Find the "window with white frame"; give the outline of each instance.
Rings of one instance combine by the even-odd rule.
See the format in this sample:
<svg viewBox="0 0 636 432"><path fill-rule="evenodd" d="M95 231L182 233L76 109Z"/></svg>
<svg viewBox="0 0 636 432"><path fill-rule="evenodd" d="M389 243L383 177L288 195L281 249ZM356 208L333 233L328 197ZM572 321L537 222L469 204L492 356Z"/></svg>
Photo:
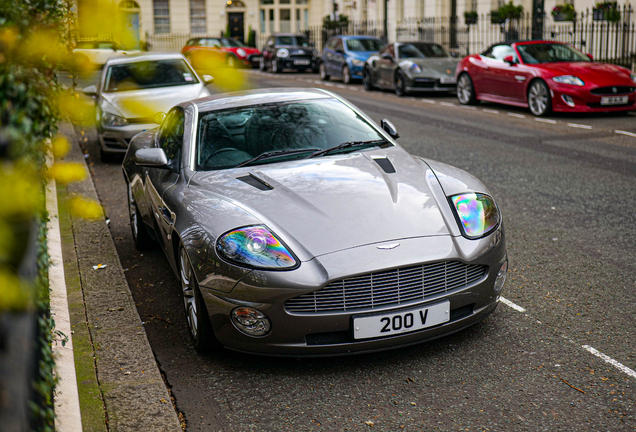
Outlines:
<svg viewBox="0 0 636 432"><path fill-rule="evenodd" d="M155 34L170 33L170 19L169 0L153 0L154 26Z"/></svg>
<svg viewBox="0 0 636 432"><path fill-rule="evenodd" d="M309 21L309 0L260 0L260 32L264 34L267 33L299 31L303 31L308 29Z"/></svg>
<svg viewBox="0 0 636 432"><path fill-rule="evenodd" d="M206 15L205 0L190 0L190 30L192 34L204 34L207 32L206 25Z"/></svg>

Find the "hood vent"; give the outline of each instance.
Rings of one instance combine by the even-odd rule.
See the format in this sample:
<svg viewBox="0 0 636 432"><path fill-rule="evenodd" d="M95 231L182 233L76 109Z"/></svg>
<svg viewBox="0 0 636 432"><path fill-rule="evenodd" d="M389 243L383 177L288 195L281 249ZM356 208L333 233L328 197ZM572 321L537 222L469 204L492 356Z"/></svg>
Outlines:
<svg viewBox="0 0 636 432"><path fill-rule="evenodd" d="M381 157L383 158L373 158L374 161L381 167L383 171L390 174L390 173L394 173L396 172L395 168L389 159L385 157Z"/></svg>
<svg viewBox="0 0 636 432"><path fill-rule="evenodd" d="M264 191L269 190L275 189L270 185L264 181L250 173L251 174L236 178L239 180L260 190Z"/></svg>

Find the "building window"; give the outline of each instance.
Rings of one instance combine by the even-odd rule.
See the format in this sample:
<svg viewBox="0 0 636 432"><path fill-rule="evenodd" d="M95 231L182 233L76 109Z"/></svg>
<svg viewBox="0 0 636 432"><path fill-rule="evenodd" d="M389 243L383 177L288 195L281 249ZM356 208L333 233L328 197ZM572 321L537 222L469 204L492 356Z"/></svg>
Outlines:
<svg viewBox="0 0 636 432"><path fill-rule="evenodd" d="M289 9L279 9L280 15L279 14L280 19L280 31L284 33L288 33L291 32L291 10Z"/></svg>
<svg viewBox="0 0 636 432"><path fill-rule="evenodd" d="M169 0L153 0L154 20L155 34L170 33L170 19Z"/></svg>
<svg viewBox="0 0 636 432"><path fill-rule="evenodd" d="M190 29L191 33L196 34L204 34L207 32L206 25L206 17L205 0L190 0Z"/></svg>

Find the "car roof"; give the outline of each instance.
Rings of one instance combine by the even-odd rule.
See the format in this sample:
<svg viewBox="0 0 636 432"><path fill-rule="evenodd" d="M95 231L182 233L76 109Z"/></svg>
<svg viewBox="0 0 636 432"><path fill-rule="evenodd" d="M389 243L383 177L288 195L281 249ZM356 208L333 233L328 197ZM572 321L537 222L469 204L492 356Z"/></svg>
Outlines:
<svg viewBox="0 0 636 432"><path fill-rule="evenodd" d="M333 37L340 37L344 40L351 39L380 39L379 37L364 35L339 35Z"/></svg>
<svg viewBox="0 0 636 432"><path fill-rule="evenodd" d="M319 99L338 98L332 93L323 89L311 88L272 88L270 89L261 89L237 92L223 93L204 98L199 99L181 104L184 108L191 103L197 105L199 111L203 112L242 107L263 104L304 100L314 100Z"/></svg>
<svg viewBox="0 0 636 432"><path fill-rule="evenodd" d="M292 36L296 37L298 36L307 37L307 35L303 33L277 33L272 35L277 37L280 36Z"/></svg>
<svg viewBox="0 0 636 432"><path fill-rule="evenodd" d="M142 53L130 55L125 55L113 57L107 61L106 65L119 64L132 63L142 61L154 60L175 59L185 59L182 54L173 52L153 52L151 53Z"/></svg>

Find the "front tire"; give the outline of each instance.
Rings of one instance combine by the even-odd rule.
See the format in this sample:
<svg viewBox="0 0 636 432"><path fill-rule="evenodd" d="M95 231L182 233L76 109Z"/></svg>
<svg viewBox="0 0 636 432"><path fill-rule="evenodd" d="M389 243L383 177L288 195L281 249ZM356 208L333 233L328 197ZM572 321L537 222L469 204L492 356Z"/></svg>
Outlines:
<svg viewBox="0 0 636 432"><path fill-rule="evenodd" d="M394 84L395 94L399 97L403 97L406 93L405 87L406 89L406 87L403 75L401 71L397 71L395 78L395 82Z"/></svg>
<svg viewBox="0 0 636 432"><path fill-rule="evenodd" d="M129 183L127 185L129 218L134 245L139 250L145 250L149 248L152 243L152 239L149 234L145 225L142 220Z"/></svg>
<svg viewBox="0 0 636 432"><path fill-rule="evenodd" d="M263 57L261 57L259 61L259 69L261 72L265 72L267 68L266 67L265 61Z"/></svg>
<svg viewBox="0 0 636 432"><path fill-rule="evenodd" d="M351 75L351 73L349 67L346 65L345 65L342 70L342 79L344 84L350 84L352 80Z"/></svg>
<svg viewBox="0 0 636 432"><path fill-rule="evenodd" d="M271 69L272 73L276 74L280 72L277 60L275 59L273 59L271 65Z"/></svg>
<svg viewBox="0 0 636 432"><path fill-rule="evenodd" d="M538 116L545 116L551 112L551 100L550 91L546 83L541 80L535 80L530 85L528 92L528 105L533 115Z"/></svg>
<svg viewBox="0 0 636 432"><path fill-rule="evenodd" d="M471 77L466 73L462 73L459 78L457 84L457 97L459 102L463 105L475 105L477 102L476 96L473 83Z"/></svg>
<svg viewBox="0 0 636 432"><path fill-rule="evenodd" d="M328 75L326 71L326 67L324 62L321 62L319 68L320 78L322 81L326 81L329 80L330 76Z"/></svg>
<svg viewBox="0 0 636 432"><path fill-rule="evenodd" d="M198 352L207 352L218 344L213 332L205 304L203 301L189 258L183 245L180 245L178 254L179 276L183 301L188 325L189 334L195 348Z"/></svg>
<svg viewBox="0 0 636 432"><path fill-rule="evenodd" d="M371 75L367 67L366 69L366 66L363 70L363 86L366 91L373 91L375 87L374 86L372 80Z"/></svg>

